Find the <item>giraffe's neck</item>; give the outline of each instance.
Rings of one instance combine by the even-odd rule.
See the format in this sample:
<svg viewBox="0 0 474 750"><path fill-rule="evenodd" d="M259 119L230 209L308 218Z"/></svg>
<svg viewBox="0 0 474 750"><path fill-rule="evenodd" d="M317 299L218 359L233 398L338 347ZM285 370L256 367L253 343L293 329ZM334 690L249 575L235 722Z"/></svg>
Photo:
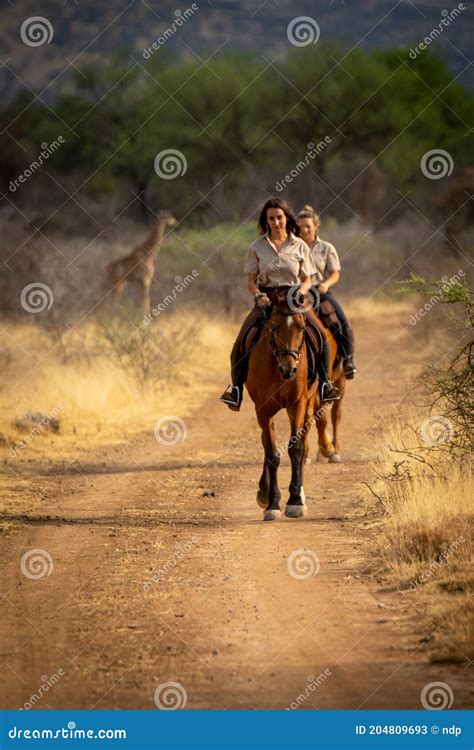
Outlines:
<svg viewBox="0 0 474 750"><path fill-rule="evenodd" d="M155 257L159 250L162 239L163 239L165 227L165 223L161 221L157 221L153 227L150 235L145 247L143 249L145 257Z"/></svg>

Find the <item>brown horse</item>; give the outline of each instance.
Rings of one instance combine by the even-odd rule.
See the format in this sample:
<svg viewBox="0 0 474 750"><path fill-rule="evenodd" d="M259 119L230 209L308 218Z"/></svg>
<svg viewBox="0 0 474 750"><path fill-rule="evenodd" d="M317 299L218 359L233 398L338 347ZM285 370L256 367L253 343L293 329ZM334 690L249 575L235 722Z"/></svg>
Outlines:
<svg viewBox="0 0 474 750"><path fill-rule="evenodd" d="M330 357L331 365L331 379L338 388L340 393L340 400L322 404L319 399L319 395L316 395L315 408L315 420L318 432L318 439L319 449L316 458L317 462L324 462L324 459L329 459L329 463L341 463L339 435L339 427L342 416L342 403L344 398L346 385L346 378L343 372L342 362L337 356L337 344L331 332L326 327L326 331L330 345L331 353ZM333 435L331 440L328 430L329 414L331 417Z"/></svg>
<svg viewBox="0 0 474 750"><path fill-rule="evenodd" d="M294 518L302 517L305 512L305 495L303 485L304 468L308 453L308 435L316 408L320 407L316 382L308 388L308 355L305 333L307 322L304 311L296 311L293 305L288 306L288 288L280 287L273 294L273 308L258 341L250 354L247 382L247 390L255 405L257 419L262 431L262 440L264 448L264 463L257 496L258 505L265 509L264 520L275 520L281 517L280 503L281 495L277 479L277 473L280 461L273 418L282 409L286 409L291 423L291 437L288 444L288 449L292 470L289 489L290 495L285 508L285 515ZM320 450L326 457L336 453L327 432L327 411L323 406L316 420L319 436ZM335 342L331 342L332 361L336 355Z"/></svg>

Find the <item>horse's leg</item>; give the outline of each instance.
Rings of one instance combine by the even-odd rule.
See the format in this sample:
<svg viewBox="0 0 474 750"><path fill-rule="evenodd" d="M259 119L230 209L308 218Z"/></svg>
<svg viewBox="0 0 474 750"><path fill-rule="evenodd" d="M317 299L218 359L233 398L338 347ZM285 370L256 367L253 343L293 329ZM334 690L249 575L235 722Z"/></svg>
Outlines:
<svg viewBox="0 0 474 750"><path fill-rule="evenodd" d="M328 409L331 405L321 405L315 413L315 419L318 432L319 455L331 459L331 457L335 452L328 430Z"/></svg>
<svg viewBox="0 0 474 750"><path fill-rule="evenodd" d="M333 463L340 463L341 461L339 437L339 426L342 416L342 406L345 390L346 380L344 376L341 376L337 381L337 386L340 392L340 399L333 403L331 418L332 419L333 437L333 444L335 452L329 457L329 461Z"/></svg>
<svg viewBox="0 0 474 750"><path fill-rule="evenodd" d="M259 485L259 489L257 493L257 501L258 505L262 508L267 508L268 503L268 499L270 480L270 476L268 467L266 457L264 457L263 469L262 474L260 478ZM265 451L265 445L264 436L262 430L262 444Z"/></svg>
<svg viewBox="0 0 474 750"><path fill-rule="evenodd" d="M264 448L264 466L259 485L259 491L257 497L259 506L265 497L267 501L264 516L264 520L276 520L281 517L280 503L281 493L278 486L277 473L280 461L280 457L276 442L276 435L272 416L261 414L257 408L257 416L259 424L262 430L262 440Z"/></svg>
<svg viewBox="0 0 474 750"><path fill-rule="evenodd" d="M294 518L302 517L305 512L305 496L303 484L304 467L308 453L309 446L308 441L308 433L311 425L312 413L308 408L308 404L300 401L287 410L290 418L291 426L291 436L288 447L288 452L290 457L292 469L291 479L289 487L290 494L285 511L285 515Z"/></svg>

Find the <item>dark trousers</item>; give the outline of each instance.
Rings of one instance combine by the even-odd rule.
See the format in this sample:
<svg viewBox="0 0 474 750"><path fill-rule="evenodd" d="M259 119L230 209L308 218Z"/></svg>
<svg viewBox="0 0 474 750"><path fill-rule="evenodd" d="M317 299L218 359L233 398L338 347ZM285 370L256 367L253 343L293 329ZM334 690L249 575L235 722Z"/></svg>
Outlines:
<svg viewBox="0 0 474 750"><path fill-rule="evenodd" d="M353 332L351 327L342 307L341 306L334 297L330 291L324 294L320 294L320 302L329 301L333 306L340 324L339 326L330 326L330 329L334 336L338 345L339 350L343 358L345 358L353 355L354 351L354 341Z"/></svg>

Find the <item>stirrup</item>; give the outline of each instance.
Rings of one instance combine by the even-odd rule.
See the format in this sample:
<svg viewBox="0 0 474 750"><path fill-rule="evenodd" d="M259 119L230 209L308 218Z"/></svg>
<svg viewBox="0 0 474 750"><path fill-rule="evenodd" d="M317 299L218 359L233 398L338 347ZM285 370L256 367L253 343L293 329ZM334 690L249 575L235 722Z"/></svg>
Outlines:
<svg viewBox="0 0 474 750"><path fill-rule="evenodd" d="M234 384L230 384L227 388L225 392L221 395L220 400L228 406L231 410L239 412L242 400L242 396L240 387Z"/></svg>
<svg viewBox="0 0 474 750"><path fill-rule="evenodd" d="M323 402L330 402L335 401L340 399L340 395L339 390L330 380L326 382L322 382L320 390L321 400ZM325 392L329 389L333 390L333 395L325 395Z"/></svg>

